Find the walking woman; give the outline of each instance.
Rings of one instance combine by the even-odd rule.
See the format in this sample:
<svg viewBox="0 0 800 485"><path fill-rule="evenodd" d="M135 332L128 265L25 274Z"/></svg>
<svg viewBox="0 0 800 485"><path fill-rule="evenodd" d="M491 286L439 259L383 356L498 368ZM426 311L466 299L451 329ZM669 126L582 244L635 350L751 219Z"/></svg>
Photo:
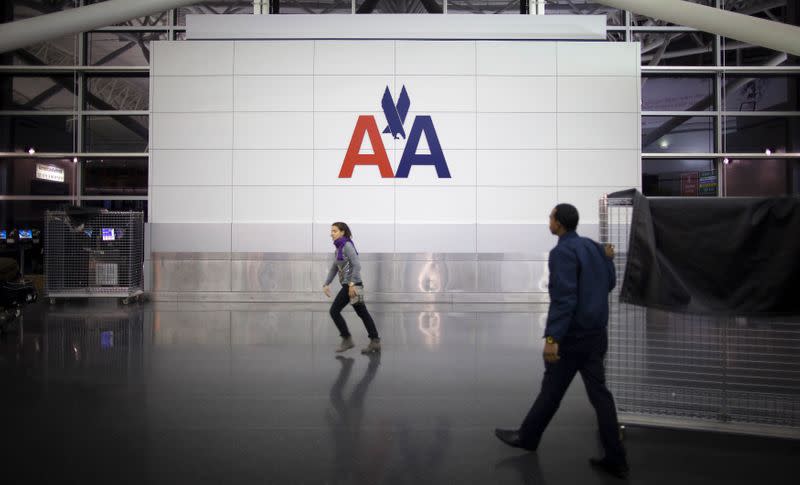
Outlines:
<svg viewBox="0 0 800 485"><path fill-rule="evenodd" d="M342 287L336 296L330 309L330 314L340 333L342 340L335 352L340 353L354 347L353 341L345 320L340 313L351 302L356 313L361 318L368 333L370 344L362 350L362 355L381 351L380 339L374 321L369 313L363 300L363 285L360 273L361 267L357 251L352 240L352 234L347 224L343 222L334 222L331 227L331 237L336 248L334 261L323 286L323 291L327 297L331 297L330 285L337 273Z"/></svg>

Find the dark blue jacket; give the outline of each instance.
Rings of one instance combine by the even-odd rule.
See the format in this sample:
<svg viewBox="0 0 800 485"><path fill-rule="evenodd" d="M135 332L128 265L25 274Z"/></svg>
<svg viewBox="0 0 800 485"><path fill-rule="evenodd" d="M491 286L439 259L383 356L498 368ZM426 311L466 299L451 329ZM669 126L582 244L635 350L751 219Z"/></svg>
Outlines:
<svg viewBox="0 0 800 485"><path fill-rule="evenodd" d="M609 310L608 303L608 293L616 286L616 274L613 261L606 256L602 245L588 238L581 237L573 231L560 236L557 246L549 253L549 286L550 304L545 334L560 342L567 335L573 336L599 332L607 327Z"/></svg>

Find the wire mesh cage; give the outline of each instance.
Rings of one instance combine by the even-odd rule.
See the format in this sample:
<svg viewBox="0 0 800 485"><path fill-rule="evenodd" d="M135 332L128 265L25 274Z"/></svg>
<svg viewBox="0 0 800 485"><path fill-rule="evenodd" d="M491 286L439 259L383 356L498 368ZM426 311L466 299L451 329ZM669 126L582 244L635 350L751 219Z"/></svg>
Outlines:
<svg viewBox="0 0 800 485"><path fill-rule="evenodd" d="M65 297L120 297L125 304L131 299L138 298L143 292L144 228L143 212L104 211L73 216L64 211L46 211L45 216L44 258L45 262L45 291L50 299Z"/></svg>
<svg viewBox="0 0 800 485"><path fill-rule="evenodd" d="M800 317L723 317L670 312L640 307L620 302L620 284L610 296L609 349L607 356L608 382L616 401L621 424L708 430L796 438L800 438L800 339ZM615 244L618 282L622 282L627 259L634 202L629 198L601 198L599 205L601 242Z"/></svg>

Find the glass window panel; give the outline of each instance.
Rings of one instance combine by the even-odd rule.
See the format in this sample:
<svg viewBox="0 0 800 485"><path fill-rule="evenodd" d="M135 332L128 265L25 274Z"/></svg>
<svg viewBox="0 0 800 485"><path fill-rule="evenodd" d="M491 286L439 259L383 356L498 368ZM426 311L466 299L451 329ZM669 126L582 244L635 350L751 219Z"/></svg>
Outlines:
<svg viewBox="0 0 800 485"><path fill-rule="evenodd" d="M652 75L642 75L642 110L647 111L704 111L714 109L714 78L707 76L674 76Z"/></svg>
<svg viewBox="0 0 800 485"><path fill-rule="evenodd" d="M253 14L253 4L252 0L211 0L204 2L199 2L195 5L186 7L181 7L176 10L176 24L182 26L186 25L186 14Z"/></svg>
<svg viewBox="0 0 800 485"><path fill-rule="evenodd" d="M88 60L91 65L124 66L149 66L150 52L149 45L151 41L167 39L167 32L93 32L88 34Z"/></svg>
<svg viewBox="0 0 800 485"><path fill-rule="evenodd" d="M103 208L111 211L136 211L144 213L144 222L147 222L147 208L148 204L146 200L86 200L82 201L82 206L91 207Z"/></svg>
<svg viewBox="0 0 800 485"><path fill-rule="evenodd" d="M107 75L86 75L86 82L85 101L87 110L125 110L132 111L149 109L149 77L145 74L111 74Z"/></svg>
<svg viewBox="0 0 800 485"><path fill-rule="evenodd" d="M779 66L798 65L798 57L759 46L756 46L730 38L721 38L721 44L723 65L730 66Z"/></svg>
<svg viewBox="0 0 800 485"><path fill-rule="evenodd" d="M356 0L356 13L371 13L375 14L380 13L414 13L418 14L433 13L443 13L442 0L408 0L401 2L393 2L382 0L377 1L371 0ZM516 10L508 13L514 13L519 14L519 7L517 6ZM496 13L505 13L511 7L510 7Z"/></svg>
<svg viewBox="0 0 800 485"><path fill-rule="evenodd" d="M86 116L85 121L85 151L90 152L146 152L148 142L148 115L113 116L99 115L97 116Z"/></svg>
<svg viewBox="0 0 800 485"><path fill-rule="evenodd" d="M648 16L632 13L631 16L633 25L636 26L675 26L676 24L666 21L649 17ZM706 6L716 6L716 0L686 0L692 3L700 4Z"/></svg>
<svg viewBox="0 0 800 485"><path fill-rule="evenodd" d="M800 152L800 116L779 117L769 116L734 116L723 118L723 129L725 148L726 152L741 152L763 153L768 149L775 153Z"/></svg>
<svg viewBox="0 0 800 485"><path fill-rule="evenodd" d="M670 116L642 116L642 151L649 153L708 153L714 151L714 125L712 117Z"/></svg>
<svg viewBox="0 0 800 485"><path fill-rule="evenodd" d="M25 1L8 1L8 9L5 13L10 13L11 17L7 19L6 15L1 14L3 21L14 21L28 19L42 15L80 7L80 0L27 0Z"/></svg>
<svg viewBox="0 0 800 485"><path fill-rule="evenodd" d="M775 196L781 196L797 194L797 189L793 179L797 176L798 160L774 159L730 159L728 163L723 165L725 177L725 196L758 196L762 197Z"/></svg>
<svg viewBox="0 0 800 485"><path fill-rule="evenodd" d="M758 75L734 75L726 74L723 80L723 89L724 109L728 111L800 111L800 104L798 100L800 93L800 76L792 75L772 75L768 76Z"/></svg>
<svg viewBox="0 0 800 485"><path fill-rule="evenodd" d="M77 64L77 34L72 34L60 38L52 39L7 53L0 54L0 64L7 65L20 65L41 66L45 65L64 66L71 66Z"/></svg>
<svg viewBox="0 0 800 485"><path fill-rule="evenodd" d="M0 105L2 110L35 110L39 111L56 110L72 110L76 108L76 78L72 75L54 75L50 76L36 75L16 75L0 75Z"/></svg>
<svg viewBox="0 0 800 485"><path fill-rule="evenodd" d="M141 158L124 158L88 159L83 162L83 195L148 195L148 160L145 156Z"/></svg>
<svg viewBox="0 0 800 485"><path fill-rule="evenodd" d="M168 25L169 15L169 11L160 13L138 18L115 24L113 25L120 26L164 26ZM84 5L88 5L103 2L108 0L84 0Z"/></svg>
<svg viewBox="0 0 800 485"><path fill-rule="evenodd" d="M625 20L624 11L597 3L590 0L548 0L545 6L545 13L548 15L606 15L607 25L614 26L620 26L625 25ZM448 13L450 8L448 5Z"/></svg>
<svg viewBox="0 0 800 485"><path fill-rule="evenodd" d="M616 31L614 30L607 30L607 40L615 42L624 42L626 38L625 37L625 31L621 30Z"/></svg>
<svg viewBox="0 0 800 485"><path fill-rule="evenodd" d="M32 148L39 152L75 152L75 145L74 136L77 119L73 116L50 115L12 116L0 116L0 151L13 152L22 152Z"/></svg>
<svg viewBox="0 0 800 485"><path fill-rule="evenodd" d="M175 40L186 40L186 31L176 31L174 34Z"/></svg>
<svg viewBox="0 0 800 485"><path fill-rule="evenodd" d="M646 159L642 159L642 182L643 194L647 196L718 196L718 177L714 160L708 159Z"/></svg>
<svg viewBox="0 0 800 485"><path fill-rule="evenodd" d="M20 196L36 196L57 195L72 196L76 195L76 181L77 171L72 159L38 159L26 158L14 159L2 158L0 162L0 194Z"/></svg>
<svg viewBox="0 0 800 485"><path fill-rule="evenodd" d="M713 50L715 37L711 34L700 32L668 32L658 31L656 32L633 32L631 40L641 42L641 62L643 66L669 65L692 66L706 66L715 64Z"/></svg>
<svg viewBox="0 0 800 485"><path fill-rule="evenodd" d="M43 243L44 231L44 213L48 210L62 210L64 206L73 204L70 200L40 201L20 201L0 200L0 230L23 229L31 229L40 231L40 243ZM40 245L33 249L29 249L25 251L24 271L26 275L35 274L43 274L43 255ZM13 258L19 262L19 249L0 245L0 256Z"/></svg>
<svg viewBox="0 0 800 485"><path fill-rule="evenodd" d="M280 2L279 14L351 14L351 2L339 0L298 0L290 2L286 1Z"/></svg>
<svg viewBox="0 0 800 485"><path fill-rule="evenodd" d="M796 6L792 7L793 0L776 1L774 0L720 0L724 9L743 14L774 21L796 25L800 25L800 11Z"/></svg>

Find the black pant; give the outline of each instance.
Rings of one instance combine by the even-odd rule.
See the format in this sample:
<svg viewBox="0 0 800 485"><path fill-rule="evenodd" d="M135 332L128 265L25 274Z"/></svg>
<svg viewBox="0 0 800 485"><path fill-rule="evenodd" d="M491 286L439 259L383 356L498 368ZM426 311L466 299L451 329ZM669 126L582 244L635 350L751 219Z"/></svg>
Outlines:
<svg viewBox="0 0 800 485"><path fill-rule="evenodd" d="M620 439L618 422L614 400L605 383L605 372L603 360L608 348L607 332L598 334L576 337L566 336L559 346L560 359L554 363L545 363L546 368L540 392L520 428L520 438L526 446L536 448L545 429L557 410L564 395L576 373L580 372L590 401L596 412L600 431L600 438L606 454L606 458L616 463L622 464L626 463L625 453Z"/></svg>
<svg viewBox="0 0 800 485"><path fill-rule="evenodd" d="M341 312L349 303L348 286L343 286L336 296L330 308L330 314L339 331L342 338L347 338L351 336L344 318L342 317ZM367 331L370 339L378 339L379 337L375 324L364 303L352 305L356 313L362 320Z"/></svg>

